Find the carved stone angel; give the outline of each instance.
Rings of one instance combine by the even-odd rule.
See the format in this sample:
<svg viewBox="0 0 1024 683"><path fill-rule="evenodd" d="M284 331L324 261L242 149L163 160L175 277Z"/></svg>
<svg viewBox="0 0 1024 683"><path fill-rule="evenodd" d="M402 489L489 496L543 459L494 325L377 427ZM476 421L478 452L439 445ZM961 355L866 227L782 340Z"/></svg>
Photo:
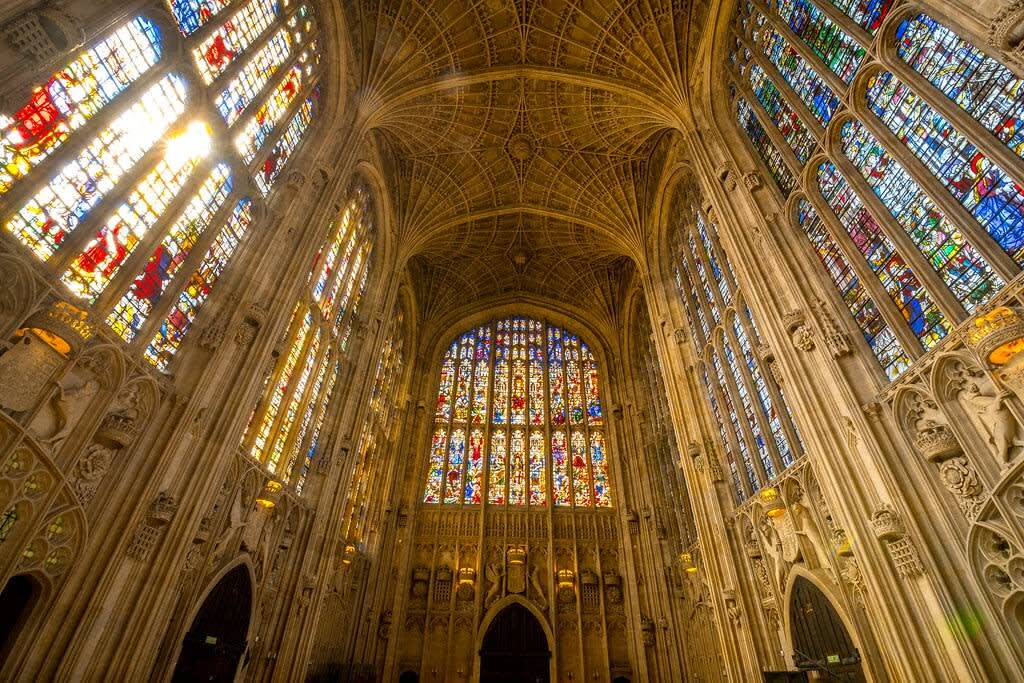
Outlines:
<svg viewBox="0 0 1024 683"><path fill-rule="evenodd" d="M541 610L546 609L547 603L540 576L540 567L535 564L530 575L530 583L534 593L535 593L535 599Z"/></svg>

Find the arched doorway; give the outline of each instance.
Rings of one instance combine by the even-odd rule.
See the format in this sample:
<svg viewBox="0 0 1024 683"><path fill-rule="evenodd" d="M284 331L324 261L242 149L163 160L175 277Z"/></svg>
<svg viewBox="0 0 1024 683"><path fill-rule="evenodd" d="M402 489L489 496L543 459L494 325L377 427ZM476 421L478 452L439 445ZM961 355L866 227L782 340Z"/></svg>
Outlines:
<svg viewBox="0 0 1024 683"><path fill-rule="evenodd" d="M790 601L790 628L792 637L794 662L799 669L820 672L825 675L824 680L844 681L859 683L866 680L863 674L860 655L842 620L829 600L816 585L802 576L796 576L792 587Z"/></svg>
<svg viewBox="0 0 1024 683"><path fill-rule="evenodd" d="M0 594L0 664L4 663L16 643L18 636L41 592L41 587L37 581L28 575L21 574L12 577L7 583Z"/></svg>
<svg viewBox="0 0 1024 683"><path fill-rule="evenodd" d="M480 652L480 683L549 683L551 654L545 633L541 625L530 611L521 604L513 603L502 610L492 621L485 634Z"/></svg>
<svg viewBox="0 0 1024 683"><path fill-rule="evenodd" d="M181 651L172 680L181 682L204 681L234 681L239 661L246 648L252 602L252 585L246 566L239 565L226 574L212 590L199 610L183 642Z"/></svg>

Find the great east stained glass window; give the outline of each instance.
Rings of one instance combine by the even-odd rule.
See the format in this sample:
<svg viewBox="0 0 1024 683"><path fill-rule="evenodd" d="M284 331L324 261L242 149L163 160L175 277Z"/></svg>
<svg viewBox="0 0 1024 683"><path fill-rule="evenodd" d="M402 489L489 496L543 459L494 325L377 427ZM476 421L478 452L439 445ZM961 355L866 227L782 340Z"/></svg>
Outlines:
<svg viewBox="0 0 1024 683"><path fill-rule="evenodd" d="M692 336L702 357L699 375L723 445L737 502L744 499L772 481L803 452L803 445L781 388L766 369L754 348L760 338L751 313L744 303L729 258L720 245L715 224L708 220L697 200L698 192L690 179L679 182L670 210L672 248L677 286Z"/></svg>
<svg viewBox="0 0 1024 683"><path fill-rule="evenodd" d="M265 213L265 202L316 116L320 94L317 24L309 6L289 0L167 0L179 31L162 33L153 19L138 15L92 39L44 82L35 85L11 114L0 112L0 200L6 233L54 271L57 285L107 322L115 333L157 368L166 370L203 305L257 216ZM220 116L194 115L207 96ZM246 196L248 184L238 173L250 175L260 196Z"/></svg>
<svg viewBox="0 0 1024 683"><path fill-rule="evenodd" d="M987 303L1024 265L1024 81L967 37L958 34L938 18L906 8L893 9L894 0L746 0L740 3L731 36L729 97L740 128L784 199L796 194L792 219L799 225L888 380L896 379L919 355L935 347L960 321Z"/></svg>
<svg viewBox="0 0 1024 683"><path fill-rule="evenodd" d="M512 317L482 325L459 336L449 347L441 362L424 503L510 506L607 507L611 505L607 444L596 357L590 347L575 334L563 328L530 318Z"/></svg>
<svg viewBox="0 0 1024 683"><path fill-rule="evenodd" d="M281 346L289 350L279 358L267 379L262 395L253 410L242 446L253 458L261 462L272 475L301 492L309 467L318 454L321 431L328 417L329 406L348 348L348 339L356 322L371 263L375 226L374 204L369 189L360 181L350 189L348 200L340 214L327 230L327 238L315 256L308 275L306 288L294 308Z"/></svg>

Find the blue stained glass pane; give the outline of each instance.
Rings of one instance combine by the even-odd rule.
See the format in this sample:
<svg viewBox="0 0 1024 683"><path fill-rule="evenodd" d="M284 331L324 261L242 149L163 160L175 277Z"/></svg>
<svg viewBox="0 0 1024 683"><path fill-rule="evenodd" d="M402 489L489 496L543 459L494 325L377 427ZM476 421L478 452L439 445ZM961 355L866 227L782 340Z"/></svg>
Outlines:
<svg viewBox="0 0 1024 683"><path fill-rule="evenodd" d="M872 35L876 33L892 4L893 0L832 0L832 4L849 16L862 28Z"/></svg>
<svg viewBox="0 0 1024 683"><path fill-rule="evenodd" d="M742 501L744 495L744 491L740 481L736 460L726 433L725 426L711 380L706 369L702 364L701 371L707 397L717 424L725 453L733 485L736 503ZM712 453L710 457L715 457Z"/></svg>
<svg viewBox="0 0 1024 683"><path fill-rule="evenodd" d="M735 436L748 480L753 490L760 489L759 479L754 469L752 459L739 416L732 399L728 383L716 351L710 354L713 369L715 372L723 401L728 417L731 430Z"/></svg>
<svg viewBox="0 0 1024 683"><path fill-rule="evenodd" d="M793 109L786 101L774 83L759 65L754 64L749 67L749 81L754 94L782 136L790 146L800 163L806 163L816 146L816 141Z"/></svg>
<svg viewBox="0 0 1024 683"><path fill-rule="evenodd" d="M763 29L760 39L761 49L813 114L821 125L826 126L840 104L838 96L823 82L818 74L789 43L782 34L773 29Z"/></svg>
<svg viewBox="0 0 1024 683"><path fill-rule="evenodd" d="M786 165L779 152L756 117L749 104L745 99L741 98L737 102L737 120L743 129L783 195L787 197L792 191L795 184L795 180Z"/></svg>
<svg viewBox="0 0 1024 683"><path fill-rule="evenodd" d="M841 135L843 150L861 172L868 184L969 313L985 302L1004 284L985 259L913 180L899 162L892 158L879 142L860 122L851 121L844 124Z"/></svg>
<svg viewBox="0 0 1024 683"><path fill-rule="evenodd" d="M229 4L229 0L170 0L169 5L183 35L190 35Z"/></svg>
<svg viewBox="0 0 1024 683"><path fill-rule="evenodd" d="M872 78L867 93L867 101L872 110L942 183L964 208L968 210L1016 263L1024 265L1024 191L943 117L890 72L882 72Z"/></svg>

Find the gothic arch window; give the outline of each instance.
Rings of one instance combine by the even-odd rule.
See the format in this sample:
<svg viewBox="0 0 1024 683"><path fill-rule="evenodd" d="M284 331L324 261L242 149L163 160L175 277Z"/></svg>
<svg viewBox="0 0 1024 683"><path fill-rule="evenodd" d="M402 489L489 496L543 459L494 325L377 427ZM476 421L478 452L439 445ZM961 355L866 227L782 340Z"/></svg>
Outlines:
<svg viewBox="0 0 1024 683"><path fill-rule="evenodd" d="M684 180L674 196L670 211L674 271L684 311L696 345L701 353L700 376L724 449L737 501L743 500L775 479L803 452L803 445L781 388L767 371L757 349L761 339L753 317L744 301L730 261L718 241L717 228L696 203L696 191Z"/></svg>
<svg viewBox="0 0 1024 683"><path fill-rule="evenodd" d="M888 379L894 379L1020 272L1024 256L1024 81L938 18L905 7L891 11L894 1L826 0L747 0L738 7L727 68L731 106L757 157L791 206L794 220L803 231Z"/></svg>
<svg viewBox="0 0 1024 683"><path fill-rule="evenodd" d="M317 25L308 4L286 0L253 0L228 6L227 0L170 0L174 25L143 14L126 20L95 39L79 53L61 61L48 79L34 86L14 114L0 114L0 193L5 231L42 262L70 296L90 307L124 341L162 371L166 368L254 220L315 115L319 98Z"/></svg>
<svg viewBox="0 0 1024 683"><path fill-rule="evenodd" d="M267 378L262 395L255 406L242 444L244 449L273 475L301 490L308 469L319 448L321 431L326 419L330 400L342 370L356 322L358 309L368 277L375 231L373 202L368 188L356 182L339 217L328 227L326 240L314 257L303 293L294 308L281 346L288 350L278 359Z"/></svg>
<svg viewBox="0 0 1024 683"><path fill-rule="evenodd" d="M391 320L391 326L379 355L369 402L368 411L361 430L357 447L356 471L353 477L354 484L348 497L343 538L356 547L365 542L367 523L367 507L372 484L377 481L376 490L384 485L388 474L381 469L387 461L387 450L398 430L397 409L401 404L399 394L404 365L404 311L398 306Z"/></svg>
<svg viewBox="0 0 1024 683"><path fill-rule="evenodd" d="M534 319L514 317L491 322L466 332L453 341L442 360L424 503L509 506L608 507L611 503L606 441L596 358L587 344L571 331Z"/></svg>

